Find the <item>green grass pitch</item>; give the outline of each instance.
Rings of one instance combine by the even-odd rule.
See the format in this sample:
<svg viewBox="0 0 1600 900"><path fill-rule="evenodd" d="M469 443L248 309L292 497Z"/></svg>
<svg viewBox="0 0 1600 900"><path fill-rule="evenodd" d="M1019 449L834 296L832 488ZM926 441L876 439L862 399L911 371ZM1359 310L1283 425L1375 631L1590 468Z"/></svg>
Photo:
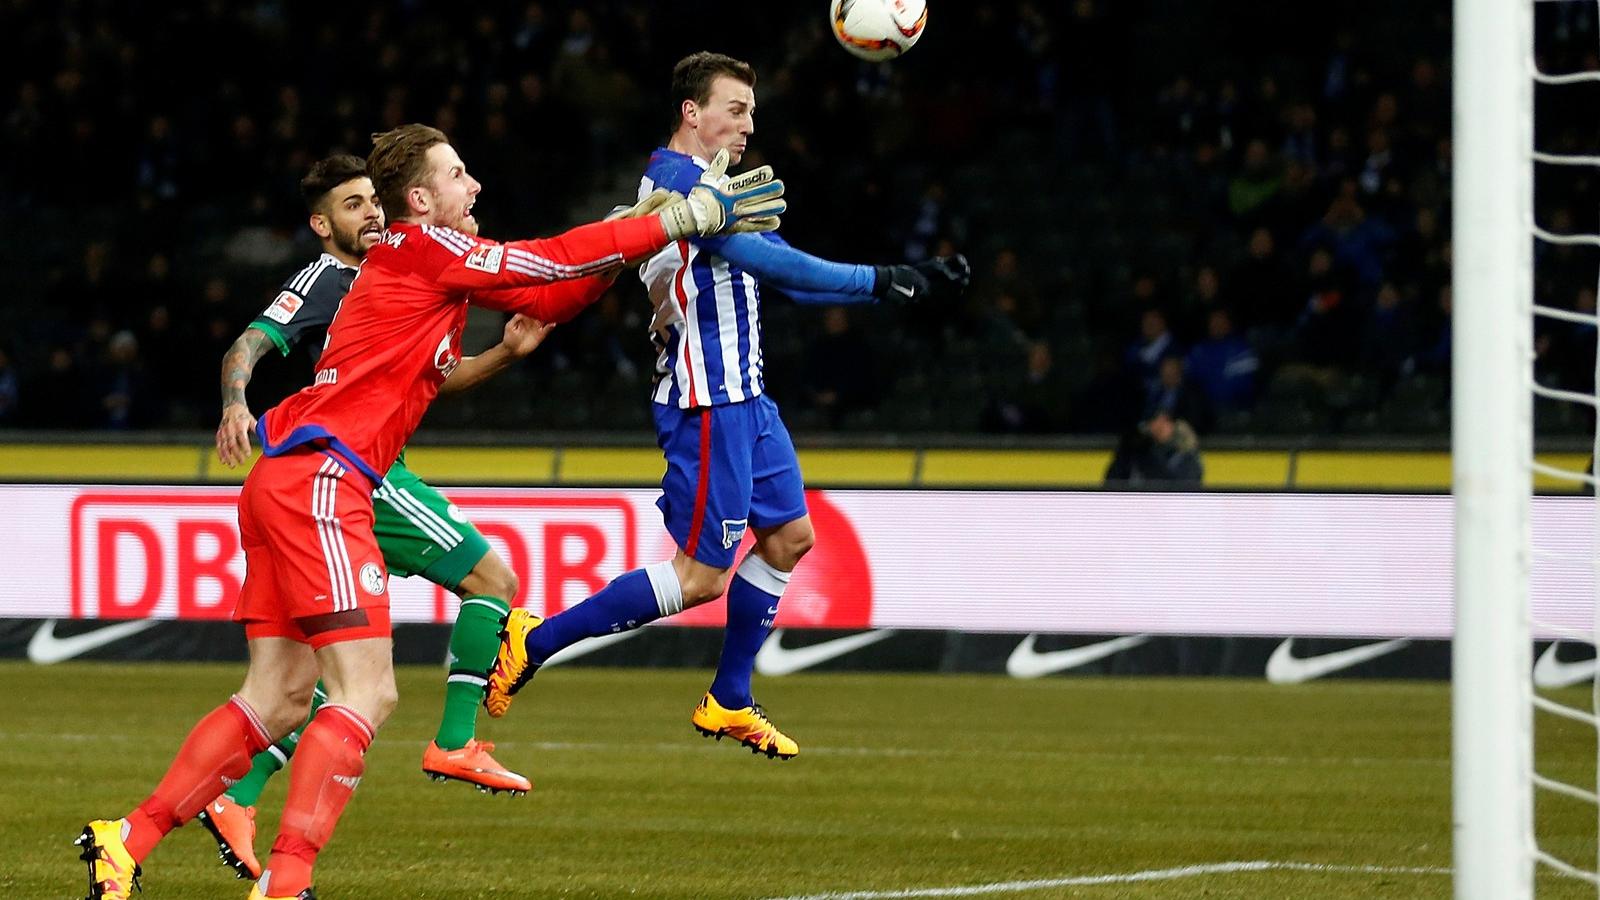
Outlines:
<svg viewBox="0 0 1600 900"><path fill-rule="evenodd" d="M368 756L367 775L319 864L322 898L766 898L990 886L1025 880L1048 884L977 895L1024 898L1422 898L1451 896L1450 878L1434 870L1450 866L1449 691L1445 684L1342 681L1286 687L1228 679L1058 678L1027 682L984 676L803 675L757 681L760 698L803 748L795 761L777 762L695 734L687 719L709 676L700 670L553 669L541 674L504 720L481 722L503 762L530 775L536 790L526 798L482 795L463 785L429 783L417 768L441 701L442 670L407 668L400 672L402 703ZM86 877L70 843L88 818L123 814L155 784L189 725L237 686L242 665L78 663L49 667L2 663L0 684L0 896L30 900L83 897ZM174 833L145 861L145 899L244 898L249 888L219 864L205 829L193 824ZM1592 728L1539 714L1539 764L1544 773L1593 788L1596 756ZM1542 845L1586 867L1595 865L1595 811L1574 800L1540 794L1538 812ZM1161 880L1128 880L1136 873L1255 861L1319 864L1337 868L1208 872ZM269 844L286 784L281 774L264 796L258 850ZM1540 897L1593 897L1593 888L1546 873L1539 878Z"/></svg>

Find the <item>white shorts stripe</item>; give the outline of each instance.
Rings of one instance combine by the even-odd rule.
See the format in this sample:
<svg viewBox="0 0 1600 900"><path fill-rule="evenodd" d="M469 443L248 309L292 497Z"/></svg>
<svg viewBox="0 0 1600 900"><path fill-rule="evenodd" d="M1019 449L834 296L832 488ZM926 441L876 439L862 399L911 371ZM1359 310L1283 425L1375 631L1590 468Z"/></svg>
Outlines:
<svg viewBox="0 0 1600 900"><path fill-rule="evenodd" d="M350 560L347 543L342 530L342 524L336 513L336 493L339 482L338 478L344 474L343 469L336 466L338 473L330 482L328 505L331 532L335 549L339 557L338 573L343 583L343 592L346 599L345 610L353 610L357 608L354 574Z"/></svg>
<svg viewBox="0 0 1600 900"><path fill-rule="evenodd" d="M452 549L463 541L463 536L456 530L426 506L406 489L392 487L388 496L391 505L444 549Z"/></svg>
<svg viewBox="0 0 1600 900"><path fill-rule="evenodd" d="M330 542L330 536L326 523L326 483L333 460L329 458L323 463L313 481L313 492L311 512L318 533L319 541L327 570L330 588L330 600L335 611L341 609L339 592L340 583L335 571L335 558Z"/></svg>
<svg viewBox="0 0 1600 900"><path fill-rule="evenodd" d="M428 522L420 520L413 510L405 504L397 488L387 485L374 494L374 498L386 503L422 533L429 540L445 548L452 546L447 536L442 534Z"/></svg>

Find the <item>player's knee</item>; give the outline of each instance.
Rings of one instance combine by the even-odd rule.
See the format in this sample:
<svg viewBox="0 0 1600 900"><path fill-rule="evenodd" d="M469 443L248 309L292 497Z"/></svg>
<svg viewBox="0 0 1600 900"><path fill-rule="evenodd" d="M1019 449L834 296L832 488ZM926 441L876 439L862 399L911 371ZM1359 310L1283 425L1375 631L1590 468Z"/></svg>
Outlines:
<svg viewBox="0 0 1600 900"><path fill-rule="evenodd" d="M789 548L789 553L792 559L796 563L808 553L815 546L815 531L808 525L803 530L797 531L791 540Z"/></svg>
<svg viewBox="0 0 1600 900"><path fill-rule="evenodd" d="M516 597L520 589L520 581L517 575L502 563L488 574L486 581L488 585L486 592L491 596L510 601Z"/></svg>
<svg viewBox="0 0 1600 900"><path fill-rule="evenodd" d="M308 688L303 697L286 693L280 697L269 700L258 699L251 703L251 707L260 719L271 738L275 741L284 737L303 725L310 714L311 702L310 690Z"/></svg>
<svg viewBox="0 0 1600 900"><path fill-rule="evenodd" d="M706 603L718 598L726 591L730 573L726 569L708 572L696 572L683 581L684 607L688 608Z"/></svg>
<svg viewBox="0 0 1600 900"><path fill-rule="evenodd" d="M801 559L811 550L815 543L815 532L808 524L790 526L770 536L761 546L761 556L771 564L782 571L792 571Z"/></svg>

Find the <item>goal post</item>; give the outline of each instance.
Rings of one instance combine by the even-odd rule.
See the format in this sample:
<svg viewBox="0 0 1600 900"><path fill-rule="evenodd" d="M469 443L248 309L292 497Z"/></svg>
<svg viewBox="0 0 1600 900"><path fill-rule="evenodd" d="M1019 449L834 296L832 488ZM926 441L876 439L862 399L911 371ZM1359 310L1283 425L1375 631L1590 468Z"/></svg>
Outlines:
<svg viewBox="0 0 1600 900"><path fill-rule="evenodd" d="M1454 0L1453 349L1452 436L1455 539L1455 628L1453 640L1453 848L1456 900L1521 900L1532 897L1534 860L1533 818L1531 641L1529 603L1532 310L1532 82L1528 66L1532 45L1533 3L1528 0Z"/></svg>

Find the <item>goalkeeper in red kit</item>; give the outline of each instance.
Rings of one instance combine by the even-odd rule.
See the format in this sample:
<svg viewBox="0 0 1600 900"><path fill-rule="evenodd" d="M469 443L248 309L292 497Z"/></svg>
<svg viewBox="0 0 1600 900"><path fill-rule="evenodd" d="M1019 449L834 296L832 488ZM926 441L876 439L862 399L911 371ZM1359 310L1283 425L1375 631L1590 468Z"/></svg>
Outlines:
<svg viewBox="0 0 1600 900"><path fill-rule="evenodd" d="M376 136L366 167L391 223L372 250L333 321L312 384L261 416L256 428L265 456L252 468L239 497L239 522L247 573L233 617L244 624L251 660L241 689L194 726L150 798L121 819L92 821L78 840L89 868L90 898L126 899L135 886L141 862L168 831L192 818L250 768L251 757L305 722L319 675L328 695L304 731L290 767L288 795L270 859L250 895L253 900L313 900L312 867L364 772L364 753L396 703L386 572L373 532L372 492L411 436L441 384L461 361L460 342L469 303L527 315L545 322L566 322L602 294L619 269L685 238L776 228L784 187L765 166L718 186L726 159L686 196L660 191L608 221L581 226L555 237L502 244L478 238L472 207L481 188L440 130L409 124Z"/></svg>

